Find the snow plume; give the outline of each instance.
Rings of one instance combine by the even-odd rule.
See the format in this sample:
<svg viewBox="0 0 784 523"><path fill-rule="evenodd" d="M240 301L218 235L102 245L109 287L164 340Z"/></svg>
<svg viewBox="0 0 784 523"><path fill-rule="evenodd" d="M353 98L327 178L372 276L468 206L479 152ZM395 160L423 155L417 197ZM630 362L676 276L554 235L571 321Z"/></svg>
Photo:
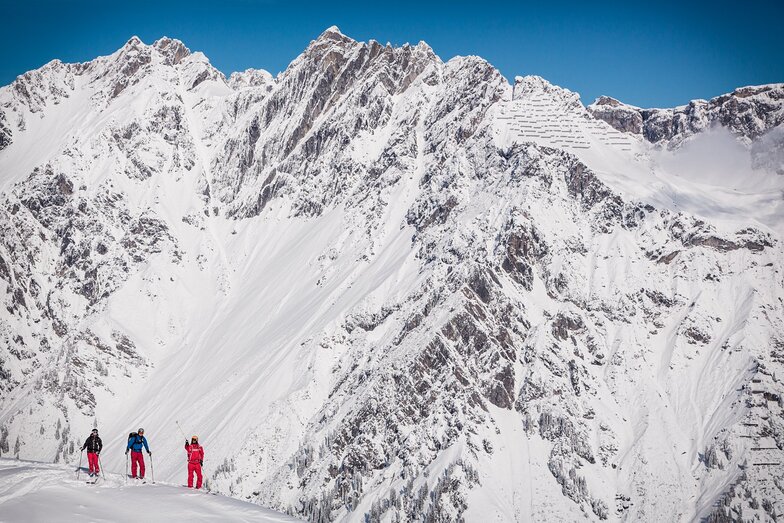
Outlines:
<svg viewBox="0 0 784 523"><path fill-rule="evenodd" d="M651 153L654 169L669 180L672 198L680 209L698 216L716 220L732 219L740 214L755 218L761 223L784 232L784 202L781 197L784 192L784 177L773 174L770 168L778 153L776 148L781 135L779 128L773 129L749 147L727 129L717 127L686 139L681 146L673 149L655 148Z"/></svg>
<svg viewBox="0 0 784 523"><path fill-rule="evenodd" d="M784 175L784 124L772 129L752 144L751 150L754 168L765 169L775 172L780 175Z"/></svg>
<svg viewBox="0 0 784 523"><path fill-rule="evenodd" d="M767 173L753 174L749 149L726 129L719 127L696 135L683 143L681 147L672 150L664 149L660 150L657 156L659 163L674 174L689 181L732 189L739 189L755 181L747 179L750 175L765 180Z"/></svg>
<svg viewBox="0 0 784 523"><path fill-rule="evenodd" d="M747 88L714 102L661 112L646 129L666 142L618 130L582 106L577 95L537 77L525 77L515 93L501 74L480 57L458 57L443 63L425 43L395 47L355 41L333 28L323 33L277 78L257 69L225 78L201 54L167 38L150 47L135 38L115 53L81 65L54 62L0 90L4 129L0 169L0 452L20 458L76 465L83 439L97 425L106 447L101 456L108 472L124 472L127 433L145 426L157 480L180 484L186 474L182 432L198 435L205 450L205 474L213 491L317 521L664 520L771 516L782 511L782 428L784 300L779 175L749 170L749 157L720 131L706 131L715 120L753 145L778 119L777 87ZM601 113L613 122L611 103Z"/></svg>

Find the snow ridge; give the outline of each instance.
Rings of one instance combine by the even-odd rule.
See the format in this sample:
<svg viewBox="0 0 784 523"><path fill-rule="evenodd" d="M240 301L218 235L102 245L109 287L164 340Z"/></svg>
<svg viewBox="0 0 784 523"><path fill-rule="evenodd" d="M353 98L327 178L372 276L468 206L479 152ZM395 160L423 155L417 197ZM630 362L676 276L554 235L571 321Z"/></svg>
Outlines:
<svg viewBox="0 0 784 523"><path fill-rule="evenodd" d="M784 83L755 86L747 86L709 100L693 100L686 105L670 109L643 109L620 102L610 97L602 96L587 108L595 117L605 121L620 131L641 135L647 140L653 143L669 143L670 146L680 144L685 138L704 131L715 125L725 127L748 143L784 123L784 109L781 102L784 97Z"/></svg>
<svg viewBox="0 0 784 523"><path fill-rule="evenodd" d="M176 485L158 484L125 481L120 474L104 472L94 485L86 485L86 481L94 481L85 470L81 471L79 479L72 467L2 459L0 463L0 483L3 487L0 504L3 510L3 519L8 522L45 521L77 522L81 521L132 522L142 518L146 521L172 521L186 516L197 519L218 519L222 521L256 521L264 523L287 523L301 521L248 503L224 497L185 490Z"/></svg>

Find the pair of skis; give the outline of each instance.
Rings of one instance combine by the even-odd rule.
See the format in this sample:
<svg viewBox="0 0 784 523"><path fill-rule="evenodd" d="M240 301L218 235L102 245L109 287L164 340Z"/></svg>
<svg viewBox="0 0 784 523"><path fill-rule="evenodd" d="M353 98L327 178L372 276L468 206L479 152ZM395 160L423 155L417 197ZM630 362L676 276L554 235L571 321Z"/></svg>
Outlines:
<svg viewBox="0 0 784 523"><path fill-rule="evenodd" d="M150 467L152 479L152 484L155 484L154 475L154 462L152 456L152 454L148 452L148 455L150 459ZM126 451L126 458L125 477L126 485L130 476L128 472L129 464L129 457Z"/></svg>
<svg viewBox="0 0 784 523"><path fill-rule="evenodd" d="M91 480L86 481L87 484L96 484L100 478L101 477L97 475L96 474L94 478L91 482Z"/></svg>
<svg viewBox="0 0 784 523"><path fill-rule="evenodd" d="M146 484L147 482L148 481L144 478L129 476L126 477L126 481L127 483L127 479L136 480L138 480L137 483ZM152 485L153 484L156 482L152 481Z"/></svg>
<svg viewBox="0 0 784 523"><path fill-rule="evenodd" d="M90 474L89 477L94 479L90 479L85 482L88 484L96 484L101 477L101 475L97 473L95 474ZM77 479L79 479L79 474L81 470L82 469L77 469Z"/></svg>
<svg viewBox="0 0 784 523"><path fill-rule="evenodd" d="M84 448L82 448L80 454L79 464L76 470L77 476L77 480L79 479L82 468L81 466L82 462L82 457L84 452ZM100 477L99 473L95 473L95 481L88 481L85 483L95 484ZM102 463L100 459L100 454L98 454L99 467L101 471L100 474L103 474L103 467ZM92 472L89 477L93 477ZM105 475L104 478L105 480Z"/></svg>

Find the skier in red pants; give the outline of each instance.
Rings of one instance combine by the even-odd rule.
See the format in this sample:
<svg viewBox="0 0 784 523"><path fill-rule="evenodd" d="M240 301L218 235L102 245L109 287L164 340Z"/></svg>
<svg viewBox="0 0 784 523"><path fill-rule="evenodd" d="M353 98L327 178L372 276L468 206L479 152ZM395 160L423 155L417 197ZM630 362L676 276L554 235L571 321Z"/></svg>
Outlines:
<svg viewBox="0 0 784 523"><path fill-rule="evenodd" d="M188 487L193 488L193 475L196 474L196 489L200 489L202 485L202 468L204 456L204 452L203 447L198 444L198 436L193 435L190 444L185 440L185 449L187 453L188 465Z"/></svg>
<svg viewBox="0 0 784 523"><path fill-rule="evenodd" d="M151 455L146 438L144 435L144 429L140 428L136 433L132 433L129 435L128 444L126 450L126 456L130 450L131 452L131 466L132 478L137 478L137 464L139 469L139 478L144 479L145 473L145 465L142 450L142 446L147 452L151 457Z"/></svg>
<svg viewBox="0 0 784 523"><path fill-rule="evenodd" d="M102 442L98 434L98 430L94 428L91 432L91 434L87 439L83 445L82 450L87 449L87 453L89 469L89 473L90 477L99 475L99 455L102 449Z"/></svg>

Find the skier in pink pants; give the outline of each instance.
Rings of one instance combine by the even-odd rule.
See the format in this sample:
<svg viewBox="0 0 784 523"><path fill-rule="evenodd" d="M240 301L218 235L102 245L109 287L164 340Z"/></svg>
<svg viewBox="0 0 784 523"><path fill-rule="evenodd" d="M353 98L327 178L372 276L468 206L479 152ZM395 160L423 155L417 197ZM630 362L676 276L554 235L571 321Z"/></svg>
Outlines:
<svg viewBox="0 0 784 523"><path fill-rule="evenodd" d="M98 434L98 430L94 428L91 432L91 434L87 439L83 445L82 450L87 449L87 453L89 469L89 473L90 477L99 475L99 455L102 449L102 442Z"/></svg>
<svg viewBox="0 0 784 523"><path fill-rule="evenodd" d="M132 433L129 435L128 444L126 450L126 456L130 450L131 452L131 472L133 478L137 478L137 465L139 470L139 478L144 479L145 473L145 465L142 451L142 447L147 451L148 455L151 455L146 438L144 435L144 429L140 428L136 433Z"/></svg>
<svg viewBox="0 0 784 523"><path fill-rule="evenodd" d="M204 452L203 447L198 444L198 436L193 435L190 444L185 440L185 449L187 453L188 465L188 487L193 488L193 476L196 475L196 489L200 489L202 485L202 468L204 456Z"/></svg>

